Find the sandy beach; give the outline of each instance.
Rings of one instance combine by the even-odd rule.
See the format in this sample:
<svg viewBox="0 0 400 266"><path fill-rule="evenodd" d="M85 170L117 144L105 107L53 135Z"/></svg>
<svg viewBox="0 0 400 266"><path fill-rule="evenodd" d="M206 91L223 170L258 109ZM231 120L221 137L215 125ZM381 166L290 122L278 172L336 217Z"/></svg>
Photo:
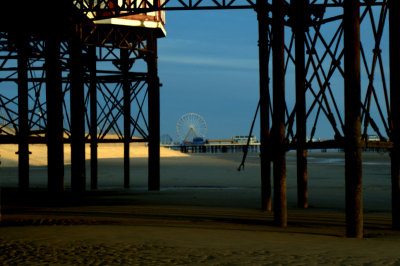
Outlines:
<svg viewBox="0 0 400 266"><path fill-rule="evenodd" d="M283 229L273 226L273 214L260 211L260 196L259 159L257 154L250 154L243 172L236 171L241 159L241 153L211 154L198 154L167 156L161 157L161 192L147 192L147 158L138 156L131 159L131 188L123 191L123 160L117 157L99 160L99 190L89 192L78 198L68 192L70 184L70 166L65 167L67 193L57 198L46 193L47 179L46 166L32 166L30 171L32 191L22 199L15 190L17 183L16 166L10 161L0 166L2 193L2 225L0 229L0 264L28 264L155 265L200 265L321 265L400 265L400 233L391 230L390 181L390 166L388 153L365 153L363 157L365 228L366 239L344 239L344 154L336 151L324 153L315 151L308 153L310 208L306 210L296 209L296 168L295 153L288 153L287 159L288 197L288 228Z"/></svg>
<svg viewBox="0 0 400 266"><path fill-rule="evenodd" d="M102 159L123 158L123 144L119 143L100 143L98 146L98 158ZM29 145L30 157L30 166L42 167L47 165L47 146L43 144L33 144ZM14 144L2 144L0 147L0 158L2 165L8 167L17 166L18 155L16 153L18 150L18 145ZM130 143L130 158L148 158L148 152L147 143ZM160 148L160 157L184 157L189 156L176 151L162 147ZM71 146L68 144L64 144L64 163L67 165L71 163ZM90 160L90 144L86 144L85 151L85 158Z"/></svg>

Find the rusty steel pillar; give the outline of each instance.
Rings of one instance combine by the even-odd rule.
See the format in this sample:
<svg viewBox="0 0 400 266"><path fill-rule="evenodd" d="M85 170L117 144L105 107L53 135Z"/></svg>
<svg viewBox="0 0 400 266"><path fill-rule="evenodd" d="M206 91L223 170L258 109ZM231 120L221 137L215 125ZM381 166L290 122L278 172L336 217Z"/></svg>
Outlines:
<svg viewBox="0 0 400 266"><path fill-rule="evenodd" d="M60 41L55 38L49 38L46 42L46 93L47 115L47 126L46 130L47 144L48 168L48 190L56 193L64 190L64 155L63 132L63 103L62 80L62 75L60 58Z"/></svg>
<svg viewBox="0 0 400 266"><path fill-rule="evenodd" d="M98 189L98 147L97 124L97 93L96 70L96 46L88 46L88 66L90 78L89 84L90 104L90 121L91 121L89 130L90 132L90 150L91 158L90 156L91 189Z"/></svg>
<svg viewBox="0 0 400 266"><path fill-rule="evenodd" d="M345 75L344 79L345 113L345 171L346 203L346 233L347 237L352 237L363 238L363 209L362 186L362 168L361 145L361 94L360 71L360 0L346 0L344 3L344 67Z"/></svg>
<svg viewBox="0 0 400 266"><path fill-rule="evenodd" d="M257 11L258 25L259 39L258 43L259 49L259 61L260 103L260 138L261 144L260 148L261 172L261 206L262 210L271 211L271 159L268 153L268 148L270 145L270 114L269 110L270 106L269 81L269 39L268 32L269 28L268 13L268 4L267 0L257 0Z"/></svg>
<svg viewBox="0 0 400 266"><path fill-rule="evenodd" d="M85 127L84 116L85 112L84 99L83 72L81 52L82 54L81 31L81 24L77 24L73 27L70 45L70 93L71 127L71 188L73 192L80 193L85 191L86 185L85 162Z"/></svg>
<svg viewBox="0 0 400 266"><path fill-rule="evenodd" d="M400 57L400 2L397 0L391 0L389 7L389 23L390 53L390 92L391 124L392 131L390 136L393 143L393 147L391 153L391 169L392 191L392 224L394 229L400 230L400 106L398 101L400 98L400 69L399 65Z"/></svg>
<svg viewBox="0 0 400 266"><path fill-rule="evenodd" d="M294 3L293 7L295 11L294 23L293 27L295 36L295 72L296 94L296 119L297 161L297 204L299 208L308 208L307 165L306 134L306 89L305 52L305 36L307 19L306 12L306 8L308 4L308 0L292 0Z"/></svg>
<svg viewBox="0 0 400 266"><path fill-rule="evenodd" d="M154 31L149 31L148 35L147 44L148 53L147 54L148 78L148 108L149 130L149 149L148 178L148 190L160 190L160 90L160 85L157 67L157 39Z"/></svg>
<svg viewBox="0 0 400 266"><path fill-rule="evenodd" d="M18 54L17 58L18 84L18 130L17 134L18 142L18 165L19 187L20 191L27 191L29 188L29 148L28 139L29 135L28 114L28 56L27 52L29 51L28 46L28 41L26 35L22 33L21 36L17 36L17 50Z"/></svg>
<svg viewBox="0 0 400 266"><path fill-rule="evenodd" d="M123 99L124 105L123 103L124 126L124 188L130 188L130 150L131 130L130 123L131 115L131 102L130 97L131 99L130 87L131 89L130 83L128 77L130 67L129 66L129 51L126 49L120 49L120 54L121 70L123 77Z"/></svg>
<svg viewBox="0 0 400 266"><path fill-rule="evenodd" d="M275 222L278 226L285 227L287 226L287 209L286 186L286 164L285 135L286 128L285 127L285 85L284 54L284 0L273 0L272 3L272 34L273 38L272 42L273 60L273 113L272 140L274 148L271 151L273 154L274 198L274 218Z"/></svg>

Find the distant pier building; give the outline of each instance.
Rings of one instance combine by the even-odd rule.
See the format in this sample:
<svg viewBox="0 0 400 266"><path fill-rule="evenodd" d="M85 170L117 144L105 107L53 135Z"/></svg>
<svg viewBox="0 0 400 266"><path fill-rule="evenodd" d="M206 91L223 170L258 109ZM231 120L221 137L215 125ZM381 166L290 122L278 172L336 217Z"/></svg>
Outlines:
<svg viewBox="0 0 400 266"><path fill-rule="evenodd" d="M194 138L192 142L184 142L180 145L164 145L173 149L180 150L185 153L187 152L196 153L209 153L242 152L246 150L252 152L259 152L259 148L260 144L255 136L250 136L250 140L248 146L247 144L249 136L241 135L237 135L229 139L208 139L204 141L202 138Z"/></svg>
<svg viewBox="0 0 400 266"><path fill-rule="evenodd" d="M237 144L243 144L241 145L247 144L249 137L249 136L239 135L238 136L234 136L232 137L232 141ZM256 136L252 136L254 135L250 136L250 141L249 144L252 144L257 143L257 139Z"/></svg>

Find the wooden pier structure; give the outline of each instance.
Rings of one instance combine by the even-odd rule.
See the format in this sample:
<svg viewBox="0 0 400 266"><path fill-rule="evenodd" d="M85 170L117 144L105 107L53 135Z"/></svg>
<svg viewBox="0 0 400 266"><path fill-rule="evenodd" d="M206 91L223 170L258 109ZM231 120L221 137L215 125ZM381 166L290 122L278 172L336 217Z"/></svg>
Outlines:
<svg viewBox="0 0 400 266"><path fill-rule="evenodd" d="M347 237L363 237L362 184L361 150L363 146L370 147L380 145L391 150L393 228L400 229L400 90L400 2L396 0L246 0L183 0L177 1L145 0L89 0L31 1L7 0L2 3L3 14L0 18L0 144L17 143L19 147L19 186L21 191L29 190L29 143L45 143L48 147L48 190L58 193L64 189L63 143L70 143L72 150L72 190L78 194L86 190L84 144L91 143L91 189L97 188L97 146L112 131L125 146L124 186L129 188L129 143L139 140L136 136L149 143L149 190L160 190L160 101L157 59L157 39L165 36L163 15L167 11L253 9L257 17L259 34L259 61L261 185L262 207L265 211L273 208L276 224L283 227L287 226L286 180L286 151L294 148L297 152L298 207L308 208L307 175L307 149L319 146L341 148L345 150L346 210ZM322 126L331 128L332 139L324 143L307 143L306 136L313 138ZM295 72L295 81L291 85L285 75L290 71ZM380 142L368 141L369 131L380 137ZM132 66L144 61L146 68L139 72ZM295 104L287 102L287 94L295 95ZM272 202L272 188L275 196Z"/></svg>

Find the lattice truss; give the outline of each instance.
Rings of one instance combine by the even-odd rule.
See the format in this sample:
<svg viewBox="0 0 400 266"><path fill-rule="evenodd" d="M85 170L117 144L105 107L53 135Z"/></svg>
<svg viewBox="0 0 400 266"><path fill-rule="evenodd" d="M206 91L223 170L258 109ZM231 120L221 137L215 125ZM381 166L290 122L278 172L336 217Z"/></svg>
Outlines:
<svg viewBox="0 0 400 266"><path fill-rule="evenodd" d="M118 141L124 139L123 128L124 110L124 101L123 84L128 84L129 88L130 116L130 136L126 136L132 141L144 141L148 138L147 105L147 71L145 62L146 42L144 34L132 33L123 29L107 28L100 29L94 24L84 30L84 42L81 61L84 69L83 76L85 99L85 125L86 139L90 139L90 130L92 123L96 123L98 141ZM0 32L0 131L1 143L16 143L19 129L18 114L18 54L15 42L10 38L8 33ZM45 51L46 42L32 36L27 40L28 58L28 92L29 134L32 142L46 143L45 137L47 121ZM63 109L63 117L64 136L67 141L71 135L71 114L69 54L68 41L61 42L60 59L62 71ZM92 117L90 105L92 100L90 91L92 87L96 87L97 100L96 119L92 121ZM128 50L128 66L126 75L122 75L120 49ZM89 66L91 62L88 53L89 47L95 47L96 51L95 65L95 78Z"/></svg>
<svg viewBox="0 0 400 266"><path fill-rule="evenodd" d="M329 127L331 131L329 138L339 138L343 136L344 118L343 90L344 84L343 20L343 1L325 0L310 1L307 18L308 28L306 35L306 69L307 135L310 139L320 135L321 129ZM369 135L377 135L382 140L387 140L391 130L388 85L389 72L388 25L388 0L363 0L361 4L361 43L362 131L364 139ZM108 133L113 133L118 139L122 139L123 100L121 71L119 61L119 48L129 49L131 66L143 60L146 42L143 34L139 32L127 31L122 28L102 28L93 24L84 30L84 43L97 45L97 81L96 85L98 92L97 125L99 138L104 139ZM107 10L112 17L129 13L135 14L153 10L229 9L240 8L256 8L256 1L199 0L165 1L149 1L75 0L73 4L85 14L92 13L93 20L99 10ZM14 135L18 132L17 61L16 46L9 39L7 33L0 33L0 135ZM29 120L30 134L41 134L46 126L45 78L43 49L44 42L31 38L30 43L28 79L29 83ZM291 29L291 12L290 1L286 1L286 45L285 49L286 67L286 122L288 139L296 139L295 125L296 115L294 76L295 61L294 44L295 37ZM130 75L131 83L131 136L137 136L145 139L148 135L147 110L147 87L144 71L139 69L137 75ZM70 134L68 74L68 44L63 42L60 57L63 63L64 125L66 136ZM86 65L85 99L86 107L86 128L91 126L88 68ZM274 38L269 31L270 39Z"/></svg>
<svg viewBox="0 0 400 266"><path fill-rule="evenodd" d="M320 135L321 129L329 127L332 133L328 138L339 138L343 136L344 118L343 88L344 80L343 25L343 0L310 0L308 10L308 30L306 34L306 91L308 135L310 139ZM390 134L391 127L388 88L388 32L388 0L361 0L361 33L362 117L362 134L365 139L370 135L376 135L382 140L386 140ZM101 0L78 0L73 3L83 12L95 19L98 10L107 10L112 17L129 13L139 13L157 10L184 10L257 8L257 1L201 0L158 1L142 0L121 1ZM297 12L291 8L292 1L286 1L286 55L286 113L287 139L296 139L295 126L296 117L294 75L295 62L294 43L295 37L291 29L291 12ZM273 0L269 0L267 5L271 6ZM270 40L274 37L269 32Z"/></svg>
<svg viewBox="0 0 400 266"><path fill-rule="evenodd" d="M343 12L342 1L329 1L310 1L310 6L308 14L308 28L305 45L306 51L305 65L306 71L306 99L307 135L311 139L320 135L321 131L325 132L329 126L331 133L328 137L337 139L344 136L344 87ZM362 135L365 140L371 135L378 136L381 141L389 138L391 128L388 87L389 81L388 12L388 1L361 1L360 15L361 19L361 67ZM296 109L294 76L295 62L295 54L294 47L295 37L291 27L294 22L291 19L291 12L295 12L287 1L288 16L286 21L285 50L286 89L287 139L296 139L295 126Z"/></svg>
<svg viewBox="0 0 400 266"><path fill-rule="evenodd" d="M99 140L105 139L110 134L121 140L124 138L123 120L124 118L124 78L120 75L122 66L121 67L119 49L107 48L99 48L97 65L103 68L98 68L97 73L102 75L98 80L97 87L98 117L97 115L98 136ZM148 96L146 72L135 72L127 77L130 88L130 103L131 115L130 119L131 127L131 133L130 137L139 140L147 139L148 135L148 124L147 120L148 106ZM134 67L134 63L139 64L136 60L144 59L140 54L130 50L129 55L129 68ZM89 96L87 96L85 101L88 105ZM86 120L89 121L89 113Z"/></svg>
<svg viewBox="0 0 400 266"><path fill-rule="evenodd" d="M10 136L14 136L19 132L18 113L18 94L17 47L16 43L9 39L8 33L1 32L0 35L0 76L0 134ZM33 39L28 40L27 48L28 58L28 78L29 126L32 135L35 134L39 135L44 132L46 125L46 111L45 86L43 82L45 78L45 73L43 68L44 60L44 42Z"/></svg>

